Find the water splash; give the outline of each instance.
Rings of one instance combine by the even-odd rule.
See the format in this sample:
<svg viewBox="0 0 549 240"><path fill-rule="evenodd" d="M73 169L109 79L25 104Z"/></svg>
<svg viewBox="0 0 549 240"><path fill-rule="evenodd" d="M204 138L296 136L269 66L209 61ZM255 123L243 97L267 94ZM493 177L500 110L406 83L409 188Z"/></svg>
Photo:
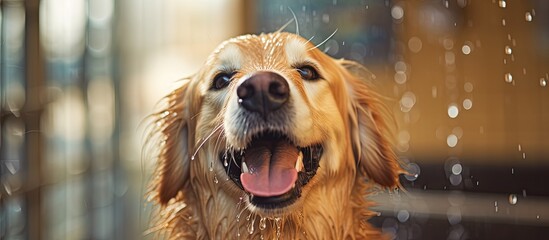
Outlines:
<svg viewBox="0 0 549 240"><path fill-rule="evenodd" d="M510 194L509 197L509 202L511 205L515 205L516 204L518 199L517 198L516 194Z"/></svg>
<svg viewBox="0 0 549 240"><path fill-rule="evenodd" d="M500 0L498 4L500 8L506 8L506 1L504 0Z"/></svg>
<svg viewBox="0 0 549 240"><path fill-rule="evenodd" d="M531 13L530 12L526 12L525 15L525 19L527 22L531 22L533 19L533 17Z"/></svg>
<svg viewBox="0 0 549 240"><path fill-rule="evenodd" d="M504 51L506 52L504 53L508 55L512 54L512 48L509 46L505 46Z"/></svg>
<svg viewBox="0 0 549 240"><path fill-rule="evenodd" d="M505 82L510 83L514 82L513 81L513 77L511 73L506 73L504 79L505 77Z"/></svg>

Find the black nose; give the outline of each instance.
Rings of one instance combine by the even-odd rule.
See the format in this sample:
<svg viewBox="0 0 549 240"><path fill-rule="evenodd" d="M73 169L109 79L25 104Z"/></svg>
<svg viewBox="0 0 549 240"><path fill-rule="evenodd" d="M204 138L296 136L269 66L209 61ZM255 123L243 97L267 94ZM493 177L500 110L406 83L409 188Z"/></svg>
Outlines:
<svg viewBox="0 0 549 240"><path fill-rule="evenodd" d="M266 117L268 113L276 110L283 106L287 101L289 97L289 86L286 80L278 74L271 72L258 72L243 82L237 89L238 102L246 109L250 111L259 113Z"/></svg>

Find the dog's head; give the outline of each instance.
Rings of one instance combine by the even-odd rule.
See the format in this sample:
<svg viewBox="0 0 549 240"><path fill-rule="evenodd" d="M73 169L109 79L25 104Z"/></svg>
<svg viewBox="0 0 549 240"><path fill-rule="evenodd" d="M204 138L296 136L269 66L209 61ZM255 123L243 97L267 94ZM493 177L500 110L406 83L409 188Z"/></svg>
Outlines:
<svg viewBox="0 0 549 240"><path fill-rule="evenodd" d="M376 94L372 92L364 80L356 76L351 69L359 67L350 61L332 59L306 40L294 34L278 32L273 34L247 35L231 39L221 44L198 73L184 82L182 86L169 96L169 106L158 114L158 123L164 138L159 164L158 179L154 187L160 202L165 204L185 187L190 187L196 193L202 191L223 191L232 199L245 201L249 210L264 215L282 214L304 203L311 194L327 194L314 189L329 186L346 189L349 195L357 182L366 182L366 178L384 187L394 187L398 185L399 167L387 139L387 128L384 110ZM330 183L345 177L347 186L336 186ZM205 186L211 190L202 190Z"/></svg>

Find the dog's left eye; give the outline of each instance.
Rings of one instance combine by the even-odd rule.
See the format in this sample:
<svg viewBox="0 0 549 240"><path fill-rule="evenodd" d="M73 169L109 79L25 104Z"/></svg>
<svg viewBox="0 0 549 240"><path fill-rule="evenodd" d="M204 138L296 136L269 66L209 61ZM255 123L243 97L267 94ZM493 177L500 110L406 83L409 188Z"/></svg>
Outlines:
<svg viewBox="0 0 549 240"><path fill-rule="evenodd" d="M307 65L306 65L296 68L296 69L304 80L315 80L320 78L320 77L317 71L314 67Z"/></svg>
<svg viewBox="0 0 549 240"><path fill-rule="evenodd" d="M214 89L219 90L226 87L230 82L232 78L235 73L234 72L230 73L225 72L221 72L216 75L213 80L212 87Z"/></svg>

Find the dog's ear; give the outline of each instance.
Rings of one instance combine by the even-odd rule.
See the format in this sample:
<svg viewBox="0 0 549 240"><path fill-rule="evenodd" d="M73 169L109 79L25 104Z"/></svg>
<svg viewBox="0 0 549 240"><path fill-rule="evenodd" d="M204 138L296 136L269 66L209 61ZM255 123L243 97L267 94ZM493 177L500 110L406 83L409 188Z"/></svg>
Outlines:
<svg viewBox="0 0 549 240"><path fill-rule="evenodd" d="M177 196L178 192L183 189L188 181L190 172L189 168L190 162L190 145L193 141L189 138L193 133L189 131L190 99L188 95L190 91L190 80L185 80L183 85L165 97L166 107L152 116L154 119L149 138L149 148L158 148L156 152L157 156L157 165L153 177L151 188L152 195L162 204L167 204L169 200Z"/></svg>
<svg viewBox="0 0 549 240"><path fill-rule="evenodd" d="M392 131L389 127L389 123L395 123L387 107L382 103L379 95L371 90L370 86L366 81L373 76L371 73L357 63L346 61L341 61L340 64L344 70L343 74L347 84L347 90L350 101L349 112L353 150L357 166L357 172L358 176L366 176L374 182L384 187L393 188L399 186L398 176L402 172L395 153L392 148L390 139L392 135Z"/></svg>

